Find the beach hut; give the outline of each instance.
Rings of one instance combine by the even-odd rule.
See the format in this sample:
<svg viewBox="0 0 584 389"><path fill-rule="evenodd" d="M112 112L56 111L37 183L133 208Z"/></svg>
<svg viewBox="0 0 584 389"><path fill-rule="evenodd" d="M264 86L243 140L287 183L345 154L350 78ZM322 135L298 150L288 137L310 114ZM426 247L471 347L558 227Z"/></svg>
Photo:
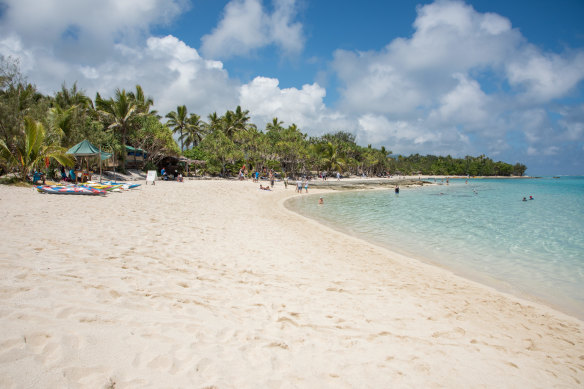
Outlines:
<svg viewBox="0 0 584 389"><path fill-rule="evenodd" d="M142 149L126 145L125 147L127 155L126 160L126 167L132 167L136 169L143 167L147 156L147 153Z"/></svg>
<svg viewBox="0 0 584 389"><path fill-rule="evenodd" d="M189 159L185 157L180 157L179 159L179 163L184 163L185 165L186 174L188 177L189 173L189 167L191 164L195 165L195 176L196 174L196 166L199 165L205 165L206 163L206 161L201 160L197 160Z"/></svg>
<svg viewBox="0 0 584 389"><path fill-rule="evenodd" d="M90 180L89 169L89 158L94 157L99 157L100 175L100 179L102 174L101 167L101 161L110 158L112 154L103 152L98 148L92 144L87 140L83 140L83 141L70 148L65 154L70 154L77 158L85 158L87 168L87 172L85 173L82 171L78 172L83 176L87 176ZM81 162L81 167L83 165Z"/></svg>

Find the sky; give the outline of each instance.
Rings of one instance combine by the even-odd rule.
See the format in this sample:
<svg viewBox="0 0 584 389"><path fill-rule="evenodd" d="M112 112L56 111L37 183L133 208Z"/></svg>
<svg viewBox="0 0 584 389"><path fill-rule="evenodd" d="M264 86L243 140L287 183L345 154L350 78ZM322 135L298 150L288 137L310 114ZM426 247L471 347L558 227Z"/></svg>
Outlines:
<svg viewBox="0 0 584 389"><path fill-rule="evenodd" d="M19 60L21 72L45 94L54 95L64 83L69 87L75 83L92 99L98 91L104 98L113 96L117 88L131 90L139 83L163 116L181 105L205 119L209 113L223 114L239 105L250 112L251 120L261 129L276 116L286 126L294 124L311 137L338 131L352 132L360 145L384 146L395 154L448 155L455 157L486 155L496 161L526 164L528 175L584 174L584 0L473 0L397 1L375 0L361 2L334 0L0 0L0 55Z"/></svg>

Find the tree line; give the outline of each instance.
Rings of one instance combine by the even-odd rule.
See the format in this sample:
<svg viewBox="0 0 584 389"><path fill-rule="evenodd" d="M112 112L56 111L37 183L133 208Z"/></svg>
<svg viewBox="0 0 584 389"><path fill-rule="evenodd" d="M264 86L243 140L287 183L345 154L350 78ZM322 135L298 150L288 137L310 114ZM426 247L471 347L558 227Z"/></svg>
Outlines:
<svg viewBox="0 0 584 389"><path fill-rule="evenodd" d="M163 116L153 109L154 100L146 95L140 85L136 85L135 90L116 89L112 97L102 97L98 92L93 100L74 84L68 88L64 83L61 89L52 96L43 95L21 75L17 61L2 57L0 61L0 167L3 172L16 172L22 180L33 169L40 169L49 164L49 172L60 166L72 166L75 162L66 152L68 148L86 139L106 152L115 154L124 168L127 145L146 151L145 170L154 169L165 156L184 156L190 159L206 161L198 170L205 174L227 176L236 174L244 164L250 171L268 169L290 175L308 175L323 172L376 176L391 174L495 175L523 175L527 167L521 164L512 165L502 162L494 162L485 156L459 158L420 155L396 156L384 147L359 146L353 134L343 131L331 132L318 137L309 137L294 124L287 126L276 117L261 130L251 122L249 112L239 106L220 115L214 112L204 120L195 113L189 113L184 104Z"/></svg>

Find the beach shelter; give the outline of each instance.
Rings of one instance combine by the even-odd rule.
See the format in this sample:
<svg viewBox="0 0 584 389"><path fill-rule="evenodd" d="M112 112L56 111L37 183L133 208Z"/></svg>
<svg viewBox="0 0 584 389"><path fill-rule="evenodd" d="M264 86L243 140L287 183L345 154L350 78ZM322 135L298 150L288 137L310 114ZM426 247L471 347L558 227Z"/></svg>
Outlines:
<svg viewBox="0 0 584 389"><path fill-rule="evenodd" d="M85 157L87 162L87 169L89 172L89 157L100 157L100 178L102 174L101 167L101 161L110 158L113 154L103 152L98 148L92 144L87 140L83 140L83 141L70 148L65 154L70 154L76 157Z"/></svg>
<svg viewBox="0 0 584 389"><path fill-rule="evenodd" d="M178 161L184 163L186 168L186 173L188 177L189 171L189 166L190 164L199 165L205 165L206 163L206 161L201 160L197 160L189 159L185 157L181 156ZM196 165L195 167L195 175L196 173Z"/></svg>

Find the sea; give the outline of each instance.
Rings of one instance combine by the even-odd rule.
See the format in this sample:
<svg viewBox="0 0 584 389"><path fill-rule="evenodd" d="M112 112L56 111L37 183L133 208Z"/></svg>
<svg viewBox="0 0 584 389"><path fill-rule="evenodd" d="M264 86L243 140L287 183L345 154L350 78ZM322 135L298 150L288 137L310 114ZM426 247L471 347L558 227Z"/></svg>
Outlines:
<svg viewBox="0 0 584 389"><path fill-rule="evenodd" d="M505 292L546 304L566 313L584 320L584 177L561 176L553 177L510 179L427 179L432 185L404 188L397 194L392 190L347 191L324 194L324 205L318 205L318 196L302 194L288 200L286 206L292 210L343 232L420 260L446 268L457 274Z"/></svg>

